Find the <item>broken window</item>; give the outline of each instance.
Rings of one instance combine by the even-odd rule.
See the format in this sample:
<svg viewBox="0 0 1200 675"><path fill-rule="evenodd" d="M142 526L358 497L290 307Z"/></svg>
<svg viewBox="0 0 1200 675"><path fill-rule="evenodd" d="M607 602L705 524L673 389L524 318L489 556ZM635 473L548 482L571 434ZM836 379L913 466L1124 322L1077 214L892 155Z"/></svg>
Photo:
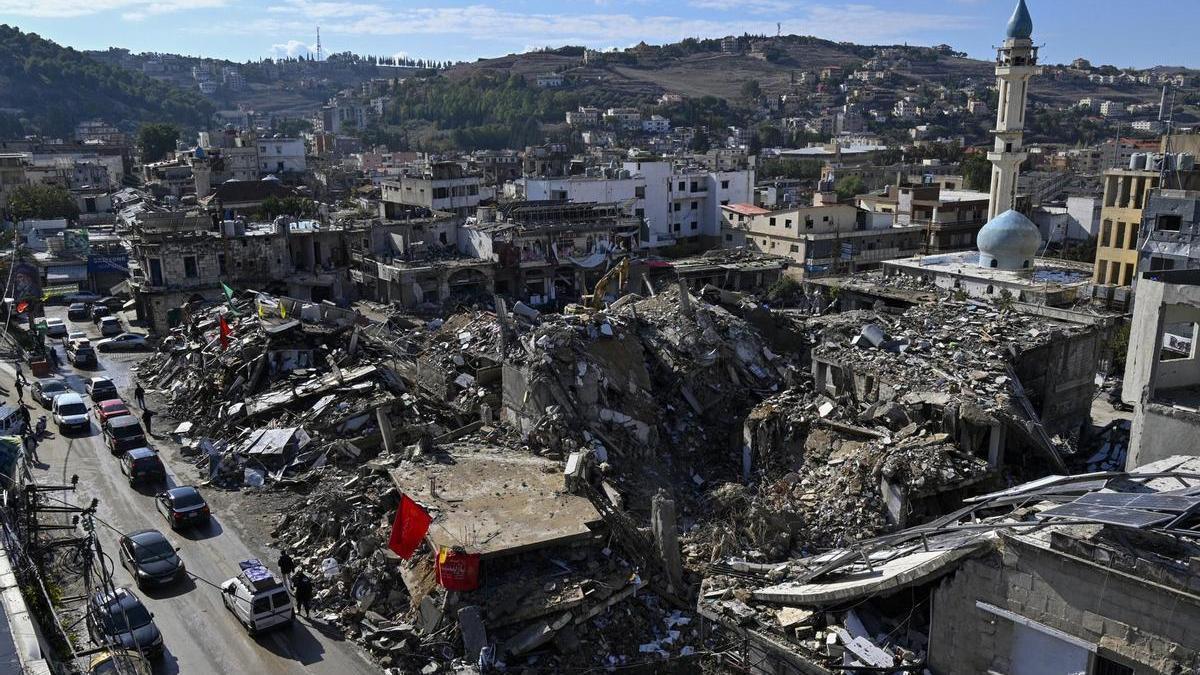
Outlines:
<svg viewBox="0 0 1200 675"><path fill-rule="evenodd" d="M1166 361L1187 360L1195 358L1196 352L1196 340L1198 333L1198 324L1194 322L1171 323L1163 327L1162 346L1159 360Z"/></svg>
<svg viewBox="0 0 1200 675"><path fill-rule="evenodd" d="M1181 228L1181 216L1168 214L1159 214L1156 220L1156 229L1160 231L1167 231L1178 232Z"/></svg>

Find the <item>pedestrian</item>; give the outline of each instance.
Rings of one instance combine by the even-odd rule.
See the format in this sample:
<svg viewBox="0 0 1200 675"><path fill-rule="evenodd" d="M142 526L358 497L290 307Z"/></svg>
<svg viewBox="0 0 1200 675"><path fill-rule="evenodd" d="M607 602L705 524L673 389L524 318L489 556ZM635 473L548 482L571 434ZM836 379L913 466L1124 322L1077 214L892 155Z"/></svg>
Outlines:
<svg viewBox="0 0 1200 675"><path fill-rule="evenodd" d="M313 591L311 582L307 576L301 571L297 571L292 578L293 591L295 597L297 610L302 611L306 617L310 616L310 606Z"/></svg>
<svg viewBox="0 0 1200 675"><path fill-rule="evenodd" d="M286 584L290 584L290 577L295 568L295 561L285 552L281 553L278 562L278 566Z"/></svg>
<svg viewBox="0 0 1200 675"><path fill-rule="evenodd" d="M30 429L31 417L28 409L23 406L19 408L21 416L23 423L23 429L28 430Z"/></svg>
<svg viewBox="0 0 1200 675"><path fill-rule="evenodd" d="M18 402L23 406L24 377L19 373L15 383L15 387L17 391L18 397Z"/></svg>
<svg viewBox="0 0 1200 675"><path fill-rule="evenodd" d="M38 442L36 436L29 432L24 439L25 449L28 457L36 464L41 464L41 462L37 452Z"/></svg>
<svg viewBox="0 0 1200 675"><path fill-rule="evenodd" d="M144 400L145 392L141 385L139 380L136 386L134 393L135 399L137 400L138 406L144 409L145 407L145 402Z"/></svg>
<svg viewBox="0 0 1200 675"><path fill-rule="evenodd" d="M152 418L155 413L148 409L144 409L142 417L142 421L145 428L146 434L153 436L151 426Z"/></svg>

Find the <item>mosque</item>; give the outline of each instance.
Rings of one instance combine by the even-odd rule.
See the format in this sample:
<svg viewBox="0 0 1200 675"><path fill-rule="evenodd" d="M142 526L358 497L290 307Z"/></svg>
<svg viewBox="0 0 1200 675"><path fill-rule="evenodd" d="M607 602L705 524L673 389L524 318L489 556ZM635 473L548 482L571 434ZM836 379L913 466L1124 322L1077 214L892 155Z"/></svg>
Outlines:
<svg viewBox="0 0 1200 675"><path fill-rule="evenodd" d="M978 233L976 241L979 250L887 261L882 264L885 277L900 275L919 278L945 289L961 291L970 296L984 299L1000 297L1007 291L1015 300L1039 305L1060 306L1073 304L1090 284L1091 265L1037 258L1044 245L1039 229L1029 218L1014 209L1020 166L1028 156L1022 149L1030 79L1039 73L1038 48L1032 41L1033 22L1025 1L1020 0L1007 26L1006 38L999 49L995 68L999 93L994 149L987 155L993 166L990 188L989 221Z"/></svg>

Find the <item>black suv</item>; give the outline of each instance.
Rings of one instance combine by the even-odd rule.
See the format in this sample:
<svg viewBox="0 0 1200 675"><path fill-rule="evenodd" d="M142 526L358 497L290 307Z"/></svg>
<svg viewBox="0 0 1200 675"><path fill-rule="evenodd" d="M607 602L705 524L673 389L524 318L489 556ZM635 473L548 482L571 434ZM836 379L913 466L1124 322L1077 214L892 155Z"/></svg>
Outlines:
<svg viewBox="0 0 1200 675"><path fill-rule="evenodd" d="M162 656L163 644L161 633L153 621L153 616L136 595L126 588L118 588L111 594L101 591L94 594L89 600L86 618L89 635L97 645L111 645L142 652L155 657Z"/></svg>
<svg viewBox="0 0 1200 675"><path fill-rule="evenodd" d="M139 447L128 451L121 458L121 470L128 478L131 487L139 483L149 483L156 484L165 481L166 475L165 468L159 456L154 450L144 447Z"/></svg>
<svg viewBox="0 0 1200 675"><path fill-rule="evenodd" d="M143 448L148 444L139 422L131 416L126 415L112 418L103 425L103 436L106 444L113 455L120 455L137 448Z"/></svg>

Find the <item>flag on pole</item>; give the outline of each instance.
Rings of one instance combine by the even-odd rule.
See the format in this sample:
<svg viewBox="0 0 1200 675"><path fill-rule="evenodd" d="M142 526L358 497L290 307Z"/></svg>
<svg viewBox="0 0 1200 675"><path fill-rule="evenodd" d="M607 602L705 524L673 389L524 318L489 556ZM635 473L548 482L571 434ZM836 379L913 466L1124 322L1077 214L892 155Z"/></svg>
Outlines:
<svg viewBox="0 0 1200 675"><path fill-rule="evenodd" d="M390 549L403 559L410 559L420 544L428 530L432 520L431 516L419 505L406 495L402 495L401 502L396 512L388 545Z"/></svg>
<svg viewBox="0 0 1200 675"><path fill-rule="evenodd" d="M223 352L229 348L229 338L232 332L231 328L223 314L219 318L220 340Z"/></svg>
<svg viewBox="0 0 1200 675"><path fill-rule="evenodd" d="M222 281L221 285L224 292L226 296L228 301L232 301L234 293L234 290L229 286Z"/></svg>

